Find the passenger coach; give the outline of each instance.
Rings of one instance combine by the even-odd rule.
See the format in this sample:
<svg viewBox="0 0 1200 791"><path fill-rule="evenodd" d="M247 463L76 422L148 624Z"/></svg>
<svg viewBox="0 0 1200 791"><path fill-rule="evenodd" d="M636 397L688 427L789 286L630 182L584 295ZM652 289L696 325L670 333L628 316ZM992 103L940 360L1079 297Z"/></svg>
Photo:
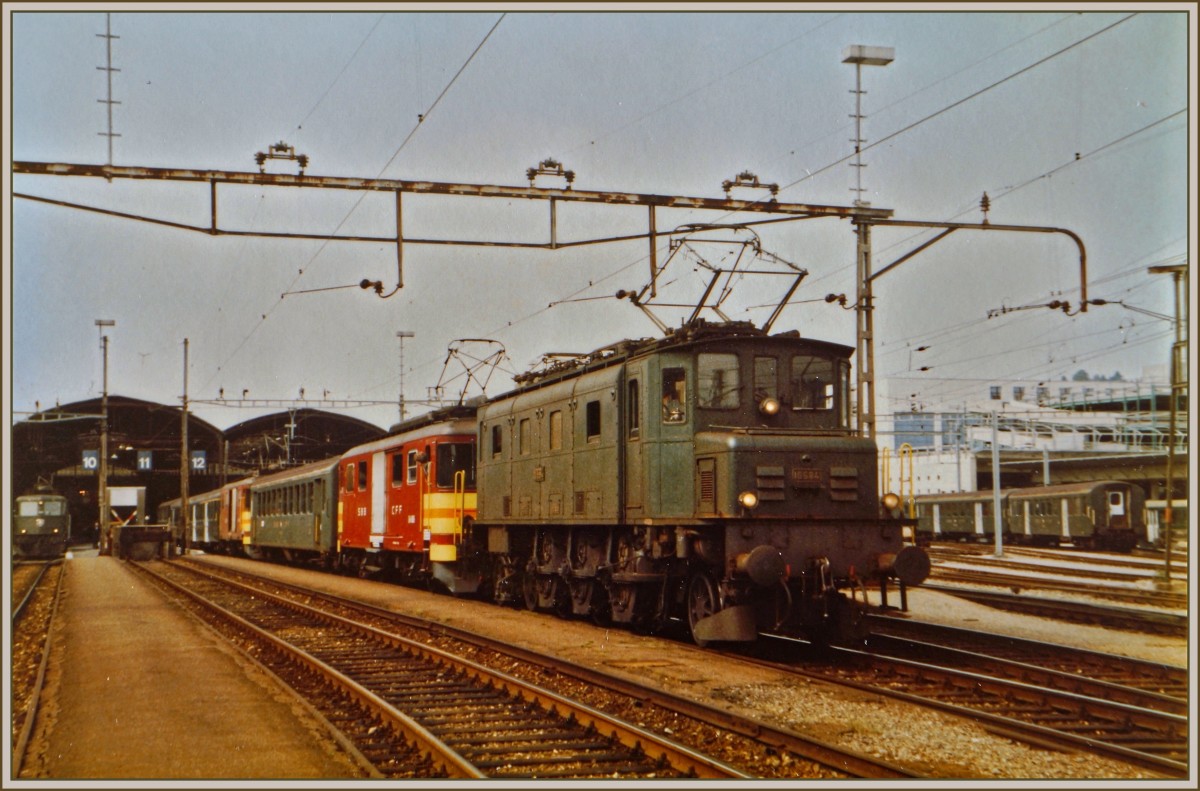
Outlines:
<svg viewBox="0 0 1200 791"><path fill-rule="evenodd" d="M1138 485L1117 481L1093 481L1067 484L1004 490L1000 491L1002 539L1007 542L1042 545L1068 544L1080 548L1098 548L1124 552L1145 541L1144 494ZM918 540L995 541L994 492L985 491L917 496Z"/></svg>

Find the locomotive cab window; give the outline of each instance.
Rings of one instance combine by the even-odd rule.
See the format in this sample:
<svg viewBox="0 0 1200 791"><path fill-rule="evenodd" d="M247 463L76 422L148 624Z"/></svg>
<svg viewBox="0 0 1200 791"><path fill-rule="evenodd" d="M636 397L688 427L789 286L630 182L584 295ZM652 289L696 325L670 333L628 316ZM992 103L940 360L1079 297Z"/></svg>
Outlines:
<svg viewBox="0 0 1200 791"><path fill-rule="evenodd" d="M447 489L454 488L456 475L461 471L464 475L464 487L468 490L475 488L475 469L473 449L469 443L444 443L436 445L435 458L436 469L435 478L437 487Z"/></svg>
<svg viewBox="0 0 1200 791"><path fill-rule="evenodd" d="M754 366L753 395L756 402L766 398L778 398L777 361L776 357L754 357Z"/></svg>
<svg viewBox="0 0 1200 791"><path fill-rule="evenodd" d="M503 442L502 427L499 423L491 427L491 451L493 458L501 456L503 449Z"/></svg>
<svg viewBox="0 0 1200 791"><path fill-rule="evenodd" d="M397 453L390 456L391 464L391 483L393 487L398 487L403 484L405 476L405 467L403 454Z"/></svg>
<svg viewBox="0 0 1200 791"><path fill-rule="evenodd" d="M560 450L562 447L562 431L563 423L561 410L554 410L549 415L549 450Z"/></svg>
<svg viewBox="0 0 1200 791"><path fill-rule="evenodd" d="M344 479L343 483L345 492L353 492L355 489L354 485L355 477L354 471L355 467L354 463L352 462L345 466L344 471Z"/></svg>
<svg viewBox="0 0 1200 791"><path fill-rule="evenodd" d="M834 392L834 369L832 361L825 358L807 355L796 355L792 360L790 383L792 410L819 411L827 411L833 408Z"/></svg>
<svg viewBox="0 0 1200 791"><path fill-rule="evenodd" d="M698 384L698 405L705 408L726 409L737 408L740 403L739 392L740 388L739 361L737 354L721 353L699 353L698 358L697 374Z"/></svg>
<svg viewBox="0 0 1200 791"><path fill-rule="evenodd" d="M412 484L417 482L418 463L416 450L409 450L407 453L407 463L406 467L407 473L407 483Z"/></svg>
<svg viewBox="0 0 1200 791"><path fill-rule="evenodd" d="M597 399L586 403L586 437L589 442L594 442L599 441L601 434L601 416L600 403Z"/></svg>
<svg viewBox="0 0 1200 791"><path fill-rule="evenodd" d="M686 421L686 381L684 368L679 367L663 368L662 375L662 418L664 423L682 423Z"/></svg>
<svg viewBox="0 0 1200 791"><path fill-rule="evenodd" d="M368 482L367 461L358 461L358 489L364 492L367 488Z"/></svg>
<svg viewBox="0 0 1200 791"><path fill-rule="evenodd" d="M640 427L640 405L639 382L637 379L630 379L627 385L628 436L631 440L635 440L639 437Z"/></svg>

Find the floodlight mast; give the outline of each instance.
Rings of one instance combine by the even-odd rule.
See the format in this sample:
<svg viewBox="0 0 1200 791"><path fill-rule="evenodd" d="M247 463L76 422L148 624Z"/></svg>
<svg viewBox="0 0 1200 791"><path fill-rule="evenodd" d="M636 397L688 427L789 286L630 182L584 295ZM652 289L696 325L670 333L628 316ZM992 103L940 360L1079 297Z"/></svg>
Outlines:
<svg viewBox="0 0 1200 791"><path fill-rule="evenodd" d="M873 308L870 284L871 276L871 225L856 215L853 221L856 229L857 317L857 386L858 394L857 427L860 434L873 438L875 434L875 403L873 341ZM869 203L862 200L863 189L861 176L863 165L861 158L863 139L862 132L862 65L885 66L894 60L894 48L850 45L843 52L843 63L854 63L856 72L855 97L855 160L852 164L856 169L855 207L860 210L869 207Z"/></svg>
<svg viewBox="0 0 1200 791"><path fill-rule="evenodd" d="M100 427L100 449L99 453L97 497L98 515L98 539L101 555L112 551L108 544L109 536L109 516L107 482L108 464L108 386L108 336L104 334L104 327L115 327L115 320L107 319L98 319L94 321L101 334L101 342L103 359L102 366L102 397Z"/></svg>

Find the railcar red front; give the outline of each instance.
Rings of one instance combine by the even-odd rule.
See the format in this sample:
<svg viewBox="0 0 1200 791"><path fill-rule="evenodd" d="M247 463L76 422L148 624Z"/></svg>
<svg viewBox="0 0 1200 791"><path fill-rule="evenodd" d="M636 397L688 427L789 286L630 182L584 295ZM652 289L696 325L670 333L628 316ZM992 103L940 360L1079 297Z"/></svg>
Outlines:
<svg viewBox="0 0 1200 791"><path fill-rule="evenodd" d="M482 582L481 576L466 569L461 561L464 525L469 525L476 513L474 410L465 407L431 413L397 427L388 437L352 449L341 456L338 513L338 549L342 567L360 575L384 570L401 578L416 579L432 576L453 593L474 593Z"/></svg>

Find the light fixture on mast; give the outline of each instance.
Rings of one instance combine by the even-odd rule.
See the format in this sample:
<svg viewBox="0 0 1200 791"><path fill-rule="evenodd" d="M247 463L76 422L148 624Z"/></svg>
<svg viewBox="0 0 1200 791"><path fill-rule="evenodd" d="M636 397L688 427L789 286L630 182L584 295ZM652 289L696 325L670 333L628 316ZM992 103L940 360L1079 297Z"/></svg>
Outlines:
<svg viewBox="0 0 1200 791"><path fill-rule="evenodd" d="M415 333L411 331L396 331L396 336L399 340L400 345L399 362L400 366L399 393L398 401L400 421L403 422L406 416L404 389L404 339L415 337Z"/></svg>

